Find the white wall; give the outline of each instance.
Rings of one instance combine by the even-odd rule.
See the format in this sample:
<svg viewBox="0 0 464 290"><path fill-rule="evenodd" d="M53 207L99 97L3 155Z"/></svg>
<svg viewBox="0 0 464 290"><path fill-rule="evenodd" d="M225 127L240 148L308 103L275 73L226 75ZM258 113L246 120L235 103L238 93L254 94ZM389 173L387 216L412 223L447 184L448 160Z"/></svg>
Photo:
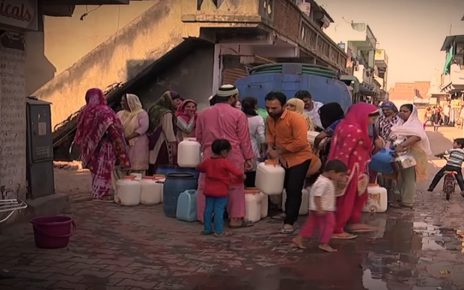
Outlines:
<svg viewBox="0 0 464 290"><path fill-rule="evenodd" d="M7 198L18 198L25 199L26 187L26 118L25 113L26 109L25 104L25 53L23 49L14 49L3 46L3 42L0 42L0 66L2 74L2 78L0 82L0 183L0 187L5 187L6 191L11 193Z"/></svg>

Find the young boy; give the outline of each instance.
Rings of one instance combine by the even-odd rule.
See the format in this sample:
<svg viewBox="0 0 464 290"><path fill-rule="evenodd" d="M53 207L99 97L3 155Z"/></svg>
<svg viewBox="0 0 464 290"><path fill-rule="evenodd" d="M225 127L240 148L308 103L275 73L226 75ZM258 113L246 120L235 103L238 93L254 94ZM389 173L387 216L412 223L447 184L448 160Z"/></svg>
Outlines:
<svg viewBox="0 0 464 290"><path fill-rule="evenodd" d="M205 182L204 193L206 197L206 204L204 214L204 227L203 234L208 235L213 233L217 236L223 235L224 212L227 204L227 197L230 183L235 180L239 183L243 182L244 178L244 173L228 160L226 159L231 149L231 145L229 141L224 139L217 139L211 145L213 156L203 161L198 167L198 171L205 173ZM214 233L212 226L213 214L214 216Z"/></svg>
<svg viewBox="0 0 464 290"><path fill-rule="evenodd" d="M346 178L347 168L345 164L339 160L331 160L326 163L323 172L316 181L311 188L310 195L310 213L305 223L296 237L291 241L299 248L304 249L303 239L311 237L315 229L318 228L320 232L320 240L319 249L328 252L336 252L337 250L331 247L329 244L335 225L335 214L334 216L336 196L335 195L335 187L334 182L342 181Z"/></svg>
<svg viewBox="0 0 464 290"><path fill-rule="evenodd" d="M441 157L446 154L450 154L448 160L445 166L439 171L437 173L433 179L428 189L429 193L433 191L435 187L444 175L446 171L457 171L456 178L459 186L461 190L461 195L464 195L464 181L461 168L464 160L464 138L459 138L454 140L453 145L453 149L448 150L443 153L435 155L438 157Z"/></svg>

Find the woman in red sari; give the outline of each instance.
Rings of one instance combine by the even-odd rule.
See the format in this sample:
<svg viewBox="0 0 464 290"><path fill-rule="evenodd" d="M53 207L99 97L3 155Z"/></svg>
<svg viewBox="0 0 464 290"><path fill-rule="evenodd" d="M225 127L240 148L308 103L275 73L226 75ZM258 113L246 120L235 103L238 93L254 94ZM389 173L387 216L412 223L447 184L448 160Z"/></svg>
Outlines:
<svg viewBox="0 0 464 290"><path fill-rule="evenodd" d="M92 183L91 194L94 199L107 199L111 198L110 191L112 187L111 179L115 164L118 162L122 168L130 168L130 164L127 152L127 148L124 136L124 130L121 123L113 110L108 106L103 92L97 88L92 88L87 91L85 96L86 104L79 115L77 123L77 131L75 136L74 143L79 146L81 154L81 158L84 168L89 169L92 175Z"/></svg>
<svg viewBox="0 0 464 290"><path fill-rule="evenodd" d="M360 223L361 219L361 212L367 200L368 196L366 191L368 182L367 175L368 170L367 166L370 159L373 148L373 142L368 133L368 127L374 123L379 114L378 108L373 105L365 103L359 103L351 106L345 117L338 125L332 142L328 160L339 159L347 165L349 175L346 187L342 195L337 197L336 222L333 238L342 239L351 239L356 238L356 235L349 234L345 230L346 225L350 223L349 230L353 232L363 232L371 230L368 226Z"/></svg>

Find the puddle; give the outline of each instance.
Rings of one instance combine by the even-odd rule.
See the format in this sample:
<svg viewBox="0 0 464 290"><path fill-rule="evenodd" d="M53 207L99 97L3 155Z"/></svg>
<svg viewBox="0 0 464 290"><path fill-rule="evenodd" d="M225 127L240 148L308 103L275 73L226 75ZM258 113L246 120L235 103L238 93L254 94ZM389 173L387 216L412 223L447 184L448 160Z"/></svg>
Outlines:
<svg viewBox="0 0 464 290"><path fill-rule="evenodd" d="M380 279L375 279L372 277L372 273L371 270L367 269L363 271L363 278L362 276L363 285L366 289L373 290L388 290L387 283L384 281Z"/></svg>
<svg viewBox="0 0 464 290"><path fill-rule="evenodd" d="M464 253L464 232L450 228L441 227L425 222L413 222L413 230L417 233L421 234L422 238L422 250L459 250ZM432 219L425 219L431 221L431 220Z"/></svg>

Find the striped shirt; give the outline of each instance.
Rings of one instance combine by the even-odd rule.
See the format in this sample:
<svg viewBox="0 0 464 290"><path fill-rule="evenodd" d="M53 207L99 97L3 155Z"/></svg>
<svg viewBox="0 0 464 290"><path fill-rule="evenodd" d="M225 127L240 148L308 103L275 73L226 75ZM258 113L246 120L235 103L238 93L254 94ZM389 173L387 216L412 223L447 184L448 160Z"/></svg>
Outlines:
<svg viewBox="0 0 464 290"><path fill-rule="evenodd" d="M458 148L456 149L451 149L446 151L446 152L444 153L449 154L449 159L448 157L447 165L457 167L461 167L463 162L464 162L464 149Z"/></svg>

